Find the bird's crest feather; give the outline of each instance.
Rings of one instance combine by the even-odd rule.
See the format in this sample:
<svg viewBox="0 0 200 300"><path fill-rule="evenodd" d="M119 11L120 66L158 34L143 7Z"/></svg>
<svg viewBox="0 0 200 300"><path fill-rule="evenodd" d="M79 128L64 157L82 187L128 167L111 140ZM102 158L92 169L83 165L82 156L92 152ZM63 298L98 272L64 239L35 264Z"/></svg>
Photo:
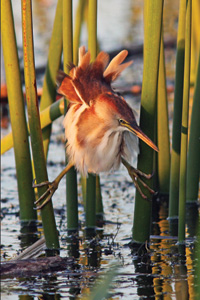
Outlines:
<svg viewBox="0 0 200 300"><path fill-rule="evenodd" d="M62 70L58 72L57 81L59 87L57 92L67 97L70 102L81 103L86 103L88 106L91 100L97 99L98 95L103 93L112 91L110 84L119 76L121 72L131 64L132 64L132 61L127 62L123 63L128 54L128 50L124 50L114 57L108 65L109 59L109 55L102 51L98 54L96 60L92 63L90 62L91 58L90 51L86 52L85 47L83 46L79 48L79 59L78 66L70 65L70 70L69 75L65 74Z"/></svg>

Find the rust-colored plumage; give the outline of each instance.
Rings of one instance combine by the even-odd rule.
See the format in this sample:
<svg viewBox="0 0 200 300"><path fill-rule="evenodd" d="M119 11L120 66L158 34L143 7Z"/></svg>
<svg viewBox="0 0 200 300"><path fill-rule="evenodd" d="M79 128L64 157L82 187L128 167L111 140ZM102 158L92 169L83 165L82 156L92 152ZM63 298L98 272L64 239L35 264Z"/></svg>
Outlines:
<svg viewBox="0 0 200 300"><path fill-rule="evenodd" d="M133 179L136 186L142 194L144 196L137 183L137 177L148 190L153 191L141 180L140 176L148 177L148 176L130 166L127 161L130 161L134 149L137 150L137 144L135 141L135 136L140 138L156 151L158 151L156 146L141 130L137 124L132 110L123 98L113 91L111 84L120 74L123 70L132 64L132 61L123 63L128 53L125 49L116 55L108 65L109 55L104 52L100 52L94 62L90 63L90 53L85 51L85 47L79 48L79 62L78 66L71 65L69 75L65 74L63 71L59 71L57 78L57 82L59 86L58 93L64 95L69 101L68 111L63 122L67 144L66 149L70 164L58 179L56 179L56 187L49 187L50 197L57 187L59 181L73 164L81 173L85 175L89 172L96 174L118 168L121 162L129 169L129 173Z"/></svg>
<svg viewBox="0 0 200 300"><path fill-rule="evenodd" d="M86 175L87 172L98 173L118 168L122 157L129 160L135 145L134 137L127 126L123 126L122 120L135 129L139 130L132 110L122 97L114 93L111 87L111 82L115 80L125 68L129 66L132 62L123 63L128 53L126 50L121 51L107 66L109 58L108 53L100 52L95 61L90 64L90 53L85 51L85 47L81 47L79 54L79 63L78 67L72 66L69 76L63 73L59 72L58 82L60 85L57 92L66 97L70 103L69 109L63 123L64 125L67 142L67 153L70 160L82 174ZM151 145L154 144L148 140Z"/></svg>

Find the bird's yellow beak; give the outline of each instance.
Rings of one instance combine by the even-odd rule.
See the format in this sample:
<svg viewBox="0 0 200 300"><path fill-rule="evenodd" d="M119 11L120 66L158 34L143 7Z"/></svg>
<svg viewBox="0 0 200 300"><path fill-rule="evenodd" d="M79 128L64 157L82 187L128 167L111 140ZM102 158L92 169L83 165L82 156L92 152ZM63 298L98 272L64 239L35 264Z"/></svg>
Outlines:
<svg viewBox="0 0 200 300"><path fill-rule="evenodd" d="M138 124L134 124L132 127L130 124L126 123L127 124L123 124L123 126L127 127L129 131L136 135L139 138L143 141L149 146L154 149L154 150L158 152L159 150L158 148L154 143L148 136L144 134L142 130L136 125Z"/></svg>

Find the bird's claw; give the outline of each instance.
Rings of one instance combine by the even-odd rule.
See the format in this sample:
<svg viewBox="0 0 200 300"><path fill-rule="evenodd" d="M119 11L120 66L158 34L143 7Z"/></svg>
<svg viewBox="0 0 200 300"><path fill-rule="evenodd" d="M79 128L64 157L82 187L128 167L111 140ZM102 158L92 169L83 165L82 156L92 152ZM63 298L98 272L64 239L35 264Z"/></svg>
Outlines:
<svg viewBox="0 0 200 300"><path fill-rule="evenodd" d="M150 179L153 177L154 173L150 174L147 174L139 170L132 167L131 166L130 172L134 174L135 174L139 175L136 177L142 177L149 180Z"/></svg>
<svg viewBox="0 0 200 300"><path fill-rule="evenodd" d="M146 174L141 171L136 169L132 167L130 167L129 171L128 169L129 174L133 181L136 188L139 192L142 197L143 198L147 200L148 200L148 198L142 191L138 183L138 181L142 184L144 188L148 190L151 194L155 194L155 191L148 186L142 179L142 177L149 180L150 179L152 178L153 174Z"/></svg>
<svg viewBox="0 0 200 300"><path fill-rule="evenodd" d="M56 190L57 190L58 186L57 182L55 181L52 182L46 181L38 184L33 184L33 188L38 188L46 186L48 186L48 188L36 202L35 200L35 203L36 205L42 201L44 199L46 199L42 202L43 203L35 208L38 210L45 206L51 199Z"/></svg>

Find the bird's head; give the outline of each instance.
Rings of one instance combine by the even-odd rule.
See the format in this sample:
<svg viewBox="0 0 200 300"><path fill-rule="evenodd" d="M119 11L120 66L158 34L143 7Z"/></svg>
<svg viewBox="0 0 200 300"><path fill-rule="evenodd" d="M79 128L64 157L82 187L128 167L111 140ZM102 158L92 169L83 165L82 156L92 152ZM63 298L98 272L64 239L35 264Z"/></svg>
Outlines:
<svg viewBox="0 0 200 300"><path fill-rule="evenodd" d="M158 151L157 147L151 139L146 135L144 133L137 124L133 111L124 99L124 98L115 94L111 92L107 92L109 93L101 94L95 104L95 110L99 117L104 121L105 125L114 131L129 131L135 135L156 151Z"/></svg>

